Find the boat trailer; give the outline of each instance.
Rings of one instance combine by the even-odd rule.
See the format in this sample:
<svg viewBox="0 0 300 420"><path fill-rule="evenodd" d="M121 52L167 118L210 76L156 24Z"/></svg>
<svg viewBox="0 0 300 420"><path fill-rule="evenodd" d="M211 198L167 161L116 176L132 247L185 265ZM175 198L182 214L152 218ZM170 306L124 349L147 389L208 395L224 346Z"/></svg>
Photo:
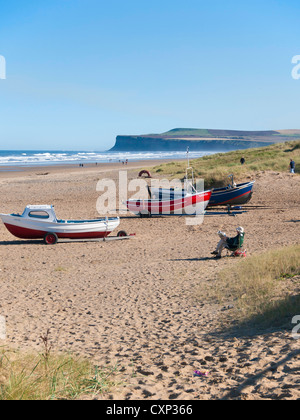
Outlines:
<svg viewBox="0 0 300 420"><path fill-rule="evenodd" d="M117 235L115 236L105 236L101 238L78 238L74 239L66 238L58 238L56 234L48 232L45 236L43 242L47 245L54 245L58 243L66 243L87 242L105 242L123 240L128 240L137 235L135 233L129 234L128 234L124 231L119 231Z"/></svg>

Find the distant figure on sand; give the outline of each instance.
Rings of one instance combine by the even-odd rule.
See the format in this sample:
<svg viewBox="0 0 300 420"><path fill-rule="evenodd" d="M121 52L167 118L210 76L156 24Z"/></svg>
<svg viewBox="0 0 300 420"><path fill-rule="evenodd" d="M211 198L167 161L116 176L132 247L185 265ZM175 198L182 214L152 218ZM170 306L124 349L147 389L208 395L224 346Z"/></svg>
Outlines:
<svg viewBox="0 0 300 420"><path fill-rule="evenodd" d="M245 163L245 159L243 156L240 160L240 163L243 165Z"/></svg>
<svg viewBox="0 0 300 420"><path fill-rule="evenodd" d="M245 232L243 227L239 227L236 229L238 233L235 237L231 238L227 237L226 233L219 231L218 234L220 238L220 240L217 246L215 251L212 252L213 255L216 255L216 258L221 258L222 251L226 248L232 251L235 251L239 249L243 246Z"/></svg>
<svg viewBox="0 0 300 420"><path fill-rule="evenodd" d="M295 163L292 158L291 160L290 158L290 166L289 164L290 168L290 173L294 174L295 172Z"/></svg>

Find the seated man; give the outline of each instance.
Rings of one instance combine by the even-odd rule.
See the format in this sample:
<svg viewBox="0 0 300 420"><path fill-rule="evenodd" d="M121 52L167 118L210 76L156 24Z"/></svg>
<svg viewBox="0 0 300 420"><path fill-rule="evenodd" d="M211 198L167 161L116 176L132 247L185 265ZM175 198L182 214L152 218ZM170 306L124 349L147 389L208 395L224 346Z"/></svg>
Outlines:
<svg viewBox="0 0 300 420"><path fill-rule="evenodd" d="M232 251L235 251L239 249L243 246L244 239L244 235L245 235L243 227L239 227L236 229L238 233L237 236L236 236L232 238L228 238L226 234L220 231L218 233L221 239L217 246L216 250L211 253L216 256L216 258L221 258L221 254L224 248L225 249L226 248Z"/></svg>

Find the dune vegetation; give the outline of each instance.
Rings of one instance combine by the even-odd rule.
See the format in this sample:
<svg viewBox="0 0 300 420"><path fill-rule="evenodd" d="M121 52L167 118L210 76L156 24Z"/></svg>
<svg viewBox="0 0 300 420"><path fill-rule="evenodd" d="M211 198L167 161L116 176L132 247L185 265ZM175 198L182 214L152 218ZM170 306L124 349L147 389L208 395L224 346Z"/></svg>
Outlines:
<svg viewBox="0 0 300 420"><path fill-rule="evenodd" d="M300 301L300 245L294 245L283 248L269 251L264 253L251 256L242 260L236 264L220 271L214 284L209 286L205 291L206 296L210 295L210 300L231 308L227 316L228 325L272 327L282 325L286 322L291 322L292 317L299 313Z"/></svg>
<svg viewBox="0 0 300 420"><path fill-rule="evenodd" d="M68 354L55 354L51 350L46 341L45 352L41 354L25 353L10 349L4 347L0 348L0 400L73 400L82 398L84 396L95 396L111 390L115 385L113 378L116 368L108 367L101 369L94 365L88 360Z"/></svg>
<svg viewBox="0 0 300 420"><path fill-rule="evenodd" d="M288 172L290 159L294 160L296 164L296 173L300 171L300 140L282 143L278 143L273 145L260 148L255 148L211 155L196 159L192 159L191 164L193 167L195 177L205 179L205 183L206 187L216 187L226 185L229 174L234 174L235 180L239 181L255 175L259 171L267 171ZM152 168L152 173L158 176L163 176L169 179L176 178L184 179L186 168L186 160L163 164ZM245 164L241 165L240 161L241 157L245 157Z"/></svg>

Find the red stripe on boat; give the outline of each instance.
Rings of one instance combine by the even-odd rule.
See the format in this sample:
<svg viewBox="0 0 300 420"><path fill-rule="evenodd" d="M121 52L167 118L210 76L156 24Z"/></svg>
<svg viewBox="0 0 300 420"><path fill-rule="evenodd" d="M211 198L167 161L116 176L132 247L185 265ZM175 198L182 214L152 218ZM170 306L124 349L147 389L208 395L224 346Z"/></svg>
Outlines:
<svg viewBox="0 0 300 420"><path fill-rule="evenodd" d="M217 205L225 204L226 203L237 199L243 196L251 193L251 191L249 191L240 195L224 201L219 203L219 201ZM213 206L216 204L212 203L209 205Z"/></svg>

